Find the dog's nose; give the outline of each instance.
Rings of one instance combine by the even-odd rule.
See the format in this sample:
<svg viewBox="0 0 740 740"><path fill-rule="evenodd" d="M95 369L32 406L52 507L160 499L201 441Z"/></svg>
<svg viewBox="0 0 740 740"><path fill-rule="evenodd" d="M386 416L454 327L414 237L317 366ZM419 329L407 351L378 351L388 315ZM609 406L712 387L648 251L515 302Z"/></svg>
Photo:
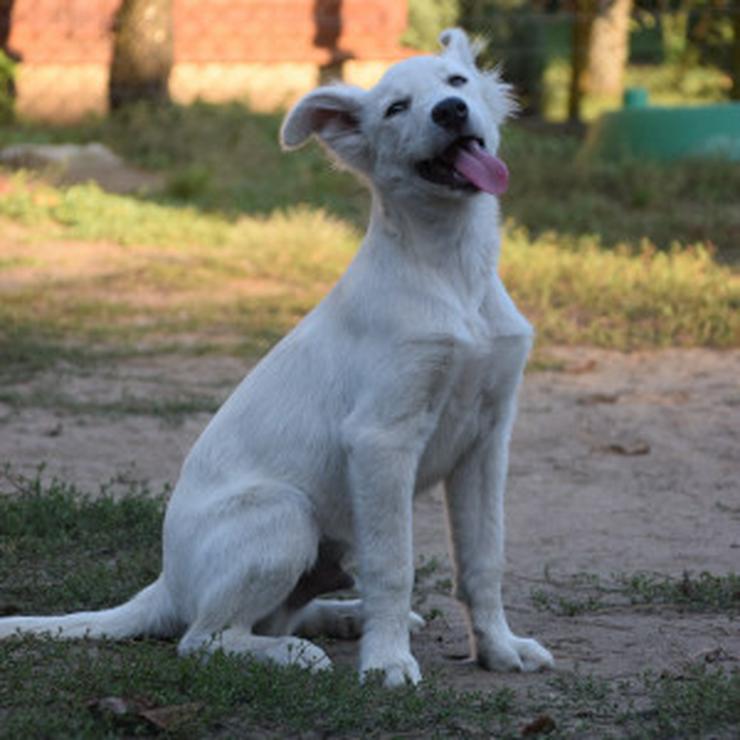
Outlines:
<svg viewBox="0 0 740 740"><path fill-rule="evenodd" d="M452 130L459 130L467 120L468 116L468 107L464 100L458 97L449 97L444 99L435 105L431 112L432 119L434 123L445 129Z"/></svg>

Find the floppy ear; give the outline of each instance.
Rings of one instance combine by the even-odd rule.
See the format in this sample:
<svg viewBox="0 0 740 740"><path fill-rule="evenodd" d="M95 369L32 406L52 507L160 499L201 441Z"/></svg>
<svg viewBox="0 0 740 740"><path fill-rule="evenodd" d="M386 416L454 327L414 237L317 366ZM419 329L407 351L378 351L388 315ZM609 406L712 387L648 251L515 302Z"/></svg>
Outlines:
<svg viewBox="0 0 740 740"><path fill-rule="evenodd" d="M367 159L367 141L362 131L361 124L362 107L366 92L360 88L350 85L338 84L318 88L301 98L285 117L281 128L280 139L283 149L290 150L300 148L313 134L321 141L340 163L356 169L362 169Z"/></svg>
<svg viewBox="0 0 740 740"><path fill-rule="evenodd" d="M443 48L443 54L453 56L466 65L472 67L476 66L476 58L481 51L480 44L470 41L467 35L462 29L456 28L450 28L445 30L440 34L439 41Z"/></svg>

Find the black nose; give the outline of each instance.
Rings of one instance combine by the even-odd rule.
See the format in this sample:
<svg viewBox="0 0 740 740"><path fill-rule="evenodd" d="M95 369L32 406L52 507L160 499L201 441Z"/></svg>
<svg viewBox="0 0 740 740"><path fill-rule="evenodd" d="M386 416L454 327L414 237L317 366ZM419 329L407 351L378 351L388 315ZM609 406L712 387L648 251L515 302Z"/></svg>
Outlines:
<svg viewBox="0 0 740 740"><path fill-rule="evenodd" d="M450 130L459 130L467 120L468 116L468 108L465 102L459 97L448 97L436 104L431 111L432 120L441 127Z"/></svg>

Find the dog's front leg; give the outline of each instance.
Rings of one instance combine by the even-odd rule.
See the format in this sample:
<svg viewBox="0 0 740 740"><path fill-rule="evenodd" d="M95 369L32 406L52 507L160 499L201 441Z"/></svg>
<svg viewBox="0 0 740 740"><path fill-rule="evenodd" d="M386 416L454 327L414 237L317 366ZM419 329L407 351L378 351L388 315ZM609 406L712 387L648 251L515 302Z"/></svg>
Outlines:
<svg viewBox="0 0 740 740"><path fill-rule="evenodd" d="M469 622L472 651L479 664L490 670L513 670L533 671L553 665L552 655L535 640L517 637L511 632L505 615L502 597L502 582L504 566L504 497L508 464L508 447L515 414L515 401L513 396L491 411L489 431L480 438L461 461L446 482L447 505L456 574L456 596L464 604Z"/></svg>
<svg viewBox="0 0 740 740"><path fill-rule="evenodd" d="M399 439L385 430L364 429L361 433L355 432L349 450L349 463L358 569L364 609L363 616L364 621L360 660L360 672L363 679L372 671L381 671L385 686L394 687L409 682L416 684L421 677L418 665L411 653L409 641L409 618L413 580L412 501L418 456L413 450L404 449Z"/></svg>

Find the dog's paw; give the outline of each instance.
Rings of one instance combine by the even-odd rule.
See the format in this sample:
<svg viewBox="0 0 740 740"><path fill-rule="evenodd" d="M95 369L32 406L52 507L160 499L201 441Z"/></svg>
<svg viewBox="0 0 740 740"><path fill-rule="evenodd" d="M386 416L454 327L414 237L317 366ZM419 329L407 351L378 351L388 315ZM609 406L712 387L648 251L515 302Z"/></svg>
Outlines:
<svg viewBox="0 0 740 740"><path fill-rule="evenodd" d="M374 675L380 675L383 685L387 688L397 688L408 684L415 685L421 681L421 673L417 662L411 653L407 650L400 650L394 651L386 649L364 656L361 661L360 678L363 683Z"/></svg>
<svg viewBox="0 0 740 740"><path fill-rule="evenodd" d="M488 635L478 638L477 645L477 659L479 664L488 670L495 671L511 671L534 672L553 667L554 661L552 654L534 639L521 638L509 633L505 635Z"/></svg>
<svg viewBox="0 0 740 740"><path fill-rule="evenodd" d="M333 669L331 661L323 650L309 641L302 639L290 637L278 639L269 647L264 650L264 658L282 665L293 665L314 672Z"/></svg>

